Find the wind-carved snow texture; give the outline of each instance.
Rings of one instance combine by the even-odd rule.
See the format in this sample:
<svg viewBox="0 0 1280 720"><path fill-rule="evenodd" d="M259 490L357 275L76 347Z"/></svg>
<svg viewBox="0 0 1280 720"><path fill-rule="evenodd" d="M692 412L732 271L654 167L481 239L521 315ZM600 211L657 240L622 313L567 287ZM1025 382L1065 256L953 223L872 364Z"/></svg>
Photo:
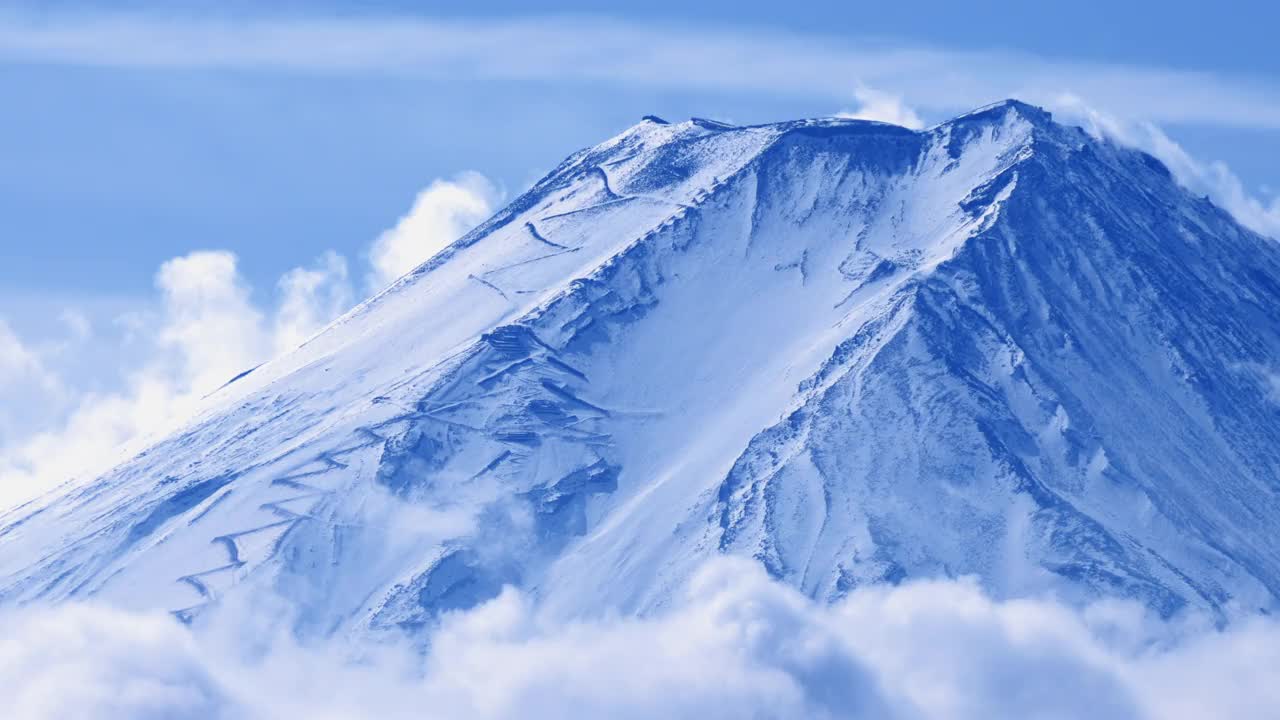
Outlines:
<svg viewBox="0 0 1280 720"><path fill-rule="evenodd" d="M829 602L864 584L975 573L999 597L1052 591L1082 601L1105 594L1137 598L1166 615L1189 605L1221 614L1274 606L1280 587L1280 407L1256 368L1273 366L1280 351L1280 248L1178 187L1158 161L1056 124L1039 109L1007 101L922 132L867 121L817 120L741 128L700 120L670 125L653 118L570 158L512 205L295 351L222 388L202 415L126 464L0 517L0 590L8 603L92 596L128 607L166 607L188 622L234 593L275 592L292 602L301 635L428 629L441 612L477 605L512 583L537 594L552 613L645 612L665 605L705 558L720 552L753 556L782 581Z"/></svg>

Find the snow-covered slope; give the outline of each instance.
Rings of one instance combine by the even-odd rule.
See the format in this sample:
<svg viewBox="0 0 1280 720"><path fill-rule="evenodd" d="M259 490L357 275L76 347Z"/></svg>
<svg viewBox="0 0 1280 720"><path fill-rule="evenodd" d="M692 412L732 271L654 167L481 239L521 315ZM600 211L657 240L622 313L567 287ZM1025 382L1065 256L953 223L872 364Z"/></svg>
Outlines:
<svg viewBox="0 0 1280 720"><path fill-rule="evenodd" d="M516 583L566 614L657 609L708 555L731 552L759 557L773 574L818 599L833 600L860 584L975 572L995 594L1130 595L1167 614L1189 604L1217 612L1272 606L1280 595L1280 319L1280 248L1180 188L1155 159L1095 139L1027 105L1006 101L921 132L860 120L817 120L738 128L701 120L670 125L653 118L569 159L498 215L294 352L229 383L195 421L103 476L0 517L0 591L7 602L92 596L129 607L165 607L188 619L235 593L278 592L295 606L302 633L426 627L440 611L471 606Z"/></svg>

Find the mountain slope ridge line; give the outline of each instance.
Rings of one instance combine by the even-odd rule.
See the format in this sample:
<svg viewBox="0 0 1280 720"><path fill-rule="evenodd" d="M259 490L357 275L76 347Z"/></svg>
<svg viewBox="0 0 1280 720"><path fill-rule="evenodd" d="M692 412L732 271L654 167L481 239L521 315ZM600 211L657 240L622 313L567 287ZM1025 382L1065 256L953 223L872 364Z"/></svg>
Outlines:
<svg viewBox="0 0 1280 720"><path fill-rule="evenodd" d="M443 612L477 606L510 584L532 591L553 614L648 613L663 607L708 558L723 553L755 557L775 577L826 603L864 585L974 574L996 598L1054 593L1074 603L1112 596L1135 598L1165 616L1193 606L1223 618L1276 605L1280 586L1280 508L1280 412L1255 371L1280 355L1280 321L1264 312L1280 299L1280 249L1180 187L1156 160L1056 123L1040 109L1011 100L920 131L860 120L805 120L742 128L703 121L640 124L571 157L500 212L291 353L232 383L191 423L93 482L0 518L0 599L12 603L94 597L129 607L164 607L191 623L232 596L280 595L296 610L298 634L429 632ZM214 480L229 490L187 509L180 494Z"/></svg>

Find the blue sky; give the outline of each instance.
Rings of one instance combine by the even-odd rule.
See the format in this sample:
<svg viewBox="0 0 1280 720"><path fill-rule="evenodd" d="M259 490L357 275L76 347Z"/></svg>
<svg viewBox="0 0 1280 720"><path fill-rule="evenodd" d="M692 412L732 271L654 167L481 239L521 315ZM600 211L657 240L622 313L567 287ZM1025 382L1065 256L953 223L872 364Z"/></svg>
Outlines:
<svg viewBox="0 0 1280 720"><path fill-rule="evenodd" d="M291 67L249 60L234 67L192 67L162 62L151 66L9 52L0 66L0 90L8 108L0 115L0 239L8 247L0 270L0 312L13 295L124 296L147 294L155 267L166 258L206 246L233 249L256 287L326 248L355 254L409 206L415 192L433 178L474 168L514 193L577 147L593 143L652 112L680 118L695 115L754 122L834 112L853 106L854 76L841 99L840 80L787 88L698 87L675 81L555 76L555 67L530 79L397 67L394 60L370 69ZM1105 64L1098 68L1069 69L1050 92L1071 90L1070 73L1101 75L1112 68L1143 67L1208 73L1207 85L1221 79L1253 87L1273 104L1280 104L1280 55L1270 50L1280 14L1261 2L1246 12L1205 13L1196 3L1162 3L1157 11L1136 4L1077 2L1067 7L940 3L930 9L916 4L817 3L798 11L775 3L646 3L607 16L623 26L673 27L695 39L701 31L719 35L785 34L841 50L871 49L1020 53L1057 65ZM432 3L435 15L414 14L415 3L275 4L270 14L253 10L261 3L115 4L111 16L138 23L163 19L193 26L203 23L275 22L282 24L323 19L330 23L467 18L482 25L535 17L520 3ZM1280 132L1243 119L1232 124L1220 120L1156 118L1194 156L1225 161L1250 187L1280 186ZM86 3L39 3L0 14L9 26L41 24L55 29L104 12ZM876 87L903 96L928 122L965 109L964 97L931 103L927 87ZM591 3L565 3L540 16L551 24L594 11ZM508 45L503 62L519 63L521 48Z"/></svg>
<svg viewBox="0 0 1280 720"><path fill-rule="evenodd" d="M251 364L365 295L385 276L369 260L376 241L409 214L428 248L509 199L575 149L601 141L650 113L677 119L700 115L743 124L853 111L879 119L918 118L924 125L1011 95L1087 121L1160 155L1191 188L1211 196L1263 232L1280 233L1280 55L1272 50L1280 11L1259 1L1208 12L1200 3L927 3L650 2L609 8L590 3L545 4L535 12L525 3L402 2L231 3L9 3L0 9L0 407L0 476L5 475L5 452L35 432L66 432L91 396L140 401L160 355L170 352L163 387L184 396L203 392L194 378L219 377L234 366L199 366L203 346L174 341L176 325L194 316L245 330L234 362ZM172 265L166 262L208 249L226 252ZM149 424L140 421L108 439L126 439Z"/></svg>

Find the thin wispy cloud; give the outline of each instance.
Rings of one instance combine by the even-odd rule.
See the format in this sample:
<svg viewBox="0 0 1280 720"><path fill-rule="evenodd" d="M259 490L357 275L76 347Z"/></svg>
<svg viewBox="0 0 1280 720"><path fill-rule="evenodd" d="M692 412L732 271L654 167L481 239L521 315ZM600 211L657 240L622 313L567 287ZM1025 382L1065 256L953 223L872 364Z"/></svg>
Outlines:
<svg viewBox="0 0 1280 720"><path fill-rule="evenodd" d="M878 121L915 129L923 128L925 124L912 107L905 106L900 98L891 94L863 87L856 90L854 95L858 105L855 109L837 113L838 117Z"/></svg>
<svg viewBox="0 0 1280 720"><path fill-rule="evenodd" d="M855 86L889 88L923 111L950 112L1011 95L1048 106L1067 92L1120 115L1153 121L1280 129L1280 87L1274 81L1149 66L1081 62L1000 51L979 52L840 40L818 36L730 29L693 31L676 27L585 18L497 20L440 20L417 18L263 18L231 22L213 19L171 19L139 14L26 16L0 13L0 58L25 62L160 68L250 69L323 73L402 72L439 76L557 82L597 81L673 89L757 92L848 101Z"/></svg>
<svg viewBox="0 0 1280 720"><path fill-rule="evenodd" d="M1193 156L1159 127L1148 121L1128 120L1087 105L1079 98L1068 95L1056 99L1053 104L1059 111L1065 121L1078 124L1094 134L1147 152L1165 163L1179 182L1192 192L1204 194L1233 215L1237 221L1255 231L1280 240L1280 197L1262 197L1250 192L1240 178L1224 162L1203 160Z"/></svg>

